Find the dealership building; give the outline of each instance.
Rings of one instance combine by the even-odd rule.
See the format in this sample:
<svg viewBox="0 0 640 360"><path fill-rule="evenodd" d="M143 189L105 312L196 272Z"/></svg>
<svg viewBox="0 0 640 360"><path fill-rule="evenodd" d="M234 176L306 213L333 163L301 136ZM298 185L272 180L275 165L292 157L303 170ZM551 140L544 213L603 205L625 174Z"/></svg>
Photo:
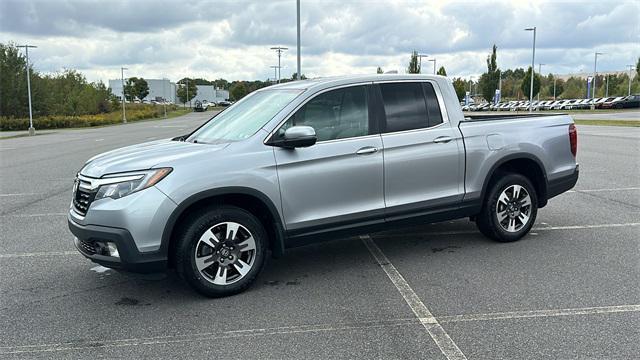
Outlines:
<svg viewBox="0 0 640 360"><path fill-rule="evenodd" d="M166 100L173 103L178 103L179 101L176 94L177 87L179 86L167 79L146 79L149 89L149 94L142 100L149 101L153 100L158 101ZM217 88L212 85L197 85L197 95L191 102L199 101L216 102L224 101L229 99L229 92L226 90ZM120 98L122 93L122 79L116 79L114 80L109 80L109 87L114 95Z"/></svg>

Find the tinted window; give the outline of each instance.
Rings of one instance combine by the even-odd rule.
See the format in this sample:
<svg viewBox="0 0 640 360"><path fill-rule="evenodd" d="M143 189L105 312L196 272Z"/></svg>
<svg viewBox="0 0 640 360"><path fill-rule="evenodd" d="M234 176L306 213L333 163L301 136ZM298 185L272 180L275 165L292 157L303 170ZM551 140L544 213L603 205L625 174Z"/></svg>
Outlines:
<svg viewBox="0 0 640 360"><path fill-rule="evenodd" d="M386 118L386 132L391 132L423 128L428 127L428 120L427 111L421 83L394 83L380 84Z"/></svg>
<svg viewBox="0 0 640 360"><path fill-rule="evenodd" d="M427 103L428 117L428 121L429 127L435 126L443 122L442 116L437 98L432 84L428 83L424 83L424 87L425 95Z"/></svg>
<svg viewBox="0 0 640 360"><path fill-rule="evenodd" d="M310 126L315 129L318 141L323 141L369 135L369 122L366 90L364 86L357 86L329 91L313 98L295 113L279 130L279 136L283 136L285 130L292 126Z"/></svg>

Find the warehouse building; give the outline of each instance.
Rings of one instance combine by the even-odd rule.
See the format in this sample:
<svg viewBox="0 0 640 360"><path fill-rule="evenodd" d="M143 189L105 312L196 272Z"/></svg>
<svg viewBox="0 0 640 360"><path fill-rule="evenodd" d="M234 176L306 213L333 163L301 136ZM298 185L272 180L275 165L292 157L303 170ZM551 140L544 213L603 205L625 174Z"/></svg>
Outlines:
<svg viewBox="0 0 640 360"><path fill-rule="evenodd" d="M202 102L206 100L206 101L210 103L215 102L225 101L229 99L229 93L227 90L219 89L212 85L197 85L197 93L196 97L191 101L196 102L194 101L198 100Z"/></svg>
<svg viewBox="0 0 640 360"><path fill-rule="evenodd" d="M176 92L176 84L167 79L145 79L149 87L149 94L142 100L147 101L153 101L151 100L159 101L166 100L173 103L177 103ZM114 95L121 98L122 90L122 79L117 79L115 80L109 80L109 87Z"/></svg>

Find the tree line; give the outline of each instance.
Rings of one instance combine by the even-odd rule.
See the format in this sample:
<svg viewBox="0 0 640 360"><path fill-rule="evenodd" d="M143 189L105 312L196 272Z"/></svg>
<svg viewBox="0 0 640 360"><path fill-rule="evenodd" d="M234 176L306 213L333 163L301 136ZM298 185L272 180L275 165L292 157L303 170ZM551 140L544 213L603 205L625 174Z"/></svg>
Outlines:
<svg viewBox="0 0 640 360"><path fill-rule="evenodd" d="M487 55L487 71L481 75L477 81L468 80L458 77L451 79L460 102L464 99L467 91L473 96L481 97L488 101L492 102L497 88L501 85L501 99L506 100L529 99L531 76L531 67L502 70L497 65L497 48L494 44L491 54ZM586 78L571 77L566 80L558 78L553 74L543 75L536 72L534 76L533 87L533 96L536 97L539 93L541 99L554 99L554 93L557 99L587 98L591 96L586 94L587 88ZM596 76L596 86L595 97L616 96L627 96L629 89L629 77L627 73L606 76L601 74ZM636 65L636 69L631 75L631 93L636 94L640 92L640 56ZM414 51L411 56L407 70L408 73L420 73L420 65L418 61L418 54ZM446 70L442 66L437 74L446 76ZM382 69L378 66L378 73L382 73Z"/></svg>

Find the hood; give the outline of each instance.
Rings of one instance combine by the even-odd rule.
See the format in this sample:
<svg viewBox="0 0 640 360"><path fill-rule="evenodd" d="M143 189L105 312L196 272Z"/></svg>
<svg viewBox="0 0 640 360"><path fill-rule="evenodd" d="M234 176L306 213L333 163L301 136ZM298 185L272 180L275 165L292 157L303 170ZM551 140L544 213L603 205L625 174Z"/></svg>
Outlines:
<svg viewBox="0 0 640 360"><path fill-rule="evenodd" d="M121 148L97 155L90 159L81 170L81 174L86 176L98 178L106 174L149 169L158 165L163 166L172 166L173 162L202 153L211 153L222 149L229 144L196 144L188 142L178 141L173 141L169 139L164 139Z"/></svg>

